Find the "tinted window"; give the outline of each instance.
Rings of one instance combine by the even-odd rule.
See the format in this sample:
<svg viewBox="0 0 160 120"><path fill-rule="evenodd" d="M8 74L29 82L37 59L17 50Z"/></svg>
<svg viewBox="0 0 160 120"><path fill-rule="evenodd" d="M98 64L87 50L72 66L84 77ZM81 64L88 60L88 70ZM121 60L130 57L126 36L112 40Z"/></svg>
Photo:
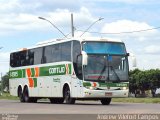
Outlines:
<svg viewBox="0 0 160 120"><path fill-rule="evenodd" d="M46 60L43 60L47 63L55 62L64 61L71 61L71 42L67 42L65 43L58 44L47 46L45 47L44 54L44 59Z"/></svg>
<svg viewBox="0 0 160 120"><path fill-rule="evenodd" d="M54 45L52 45L45 47L45 51L44 55L45 53L46 63L47 63L60 61L60 55L61 57L60 51L61 53L60 45L58 44Z"/></svg>
<svg viewBox="0 0 160 120"><path fill-rule="evenodd" d="M93 54L114 54L118 55L117 54L121 55L125 55L126 54L125 45L122 43L118 43L102 42L84 42L83 45L83 49L86 53Z"/></svg>
<svg viewBox="0 0 160 120"><path fill-rule="evenodd" d="M34 49L34 64L41 64L42 58L42 48L38 48Z"/></svg>
<svg viewBox="0 0 160 120"><path fill-rule="evenodd" d="M61 61L71 61L71 42L65 42L67 43L62 43L61 46Z"/></svg>
<svg viewBox="0 0 160 120"><path fill-rule="evenodd" d="M77 56L81 54L81 51L80 42L76 41L73 41L73 62L76 63L77 61Z"/></svg>
<svg viewBox="0 0 160 120"><path fill-rule="evenodd" d="M11 52L10 59L10 66L14 67L18 67L23 66L32 65L41 64L42 56L42 48L37 48L35 49L28 50L12 53Z"/></svg>
<svg viewBox="0 0 160 120"><path fill-rule="evenodd" d="M81 53L81 49L80 42L76 41L73 41L73 64L76 75L79 79L82 79L82 65L81 56L82 58Z"/></svg>
<svg viewBox="0 0 160 120"><path fill-rule="evenodd" d="M26 64L29 65L33 65L34 63L34 50L28 50L26 58Z"/></svg>

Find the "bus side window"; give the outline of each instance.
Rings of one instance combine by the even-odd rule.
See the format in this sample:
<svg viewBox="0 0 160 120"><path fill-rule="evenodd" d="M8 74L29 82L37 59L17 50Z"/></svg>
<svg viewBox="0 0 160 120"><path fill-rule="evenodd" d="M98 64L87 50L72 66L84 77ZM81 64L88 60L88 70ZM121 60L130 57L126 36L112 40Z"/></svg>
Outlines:
<svg viewBox="0 0 160 120"><path fill-rule="evenodd" d="M15 60L16 54L17 53L11 53L10 58L10 66L12 67L16 67L17 65L17 61Z"/></svg>
<svg viewBox="0 0 160 120"><path fill-rule="evenodd" d="M61 46L61 61L71 61L71 42L64 42L66 43L62 43Z"/></svg>
<svg viewBox="0 0 160 120"><path fill-rule="evenodd" d="M42 51L43 53L42 48L41 46L40 48L38 48L34 49L34 65L41 64L42 56Z"/></svg>
<svg viewBox="0 0 160 120"><path fill-rule="evenodd" d="M80 42L76 41L73 41L73 51L72 49L73 53L73 64L76 76L80 79L84 78L82 76L82 62L78 61L80 60L81 50Z"/></svg>

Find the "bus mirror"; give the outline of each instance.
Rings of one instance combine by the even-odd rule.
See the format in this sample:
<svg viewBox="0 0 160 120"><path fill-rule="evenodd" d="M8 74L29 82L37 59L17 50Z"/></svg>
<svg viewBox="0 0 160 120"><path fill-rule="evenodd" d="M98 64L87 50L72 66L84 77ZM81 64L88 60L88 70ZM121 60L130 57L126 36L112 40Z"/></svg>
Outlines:
<svg viewBox="0 0 160 120"><path fill-rule="evenodd" d="M83 65L87 65L88 63L88 56L86 52L82 51L82 61Z"/></svg>

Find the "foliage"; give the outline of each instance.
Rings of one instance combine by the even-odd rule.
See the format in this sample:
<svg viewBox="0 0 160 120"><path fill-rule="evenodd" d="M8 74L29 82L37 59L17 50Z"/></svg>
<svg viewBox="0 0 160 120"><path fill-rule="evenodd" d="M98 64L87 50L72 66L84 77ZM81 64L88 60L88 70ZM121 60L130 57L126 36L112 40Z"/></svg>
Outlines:
<svg viewBox="0 0 160 120"><path fill-rule="evenodd" d="M160 99L158 98L144 98L146 99L142 98L113 98L112 100L113 102L117 102L130 103L160 103Z"/></svg>
<svg viewBox="0 0 160 120"><path fill-rule="evenodd" d="M3 91L6 87L7 88L9 89L9 73L6 73L3 77L2 75L2 79L1 83L2 81L1 86L1 90L3 87Z"/></svg>
<svg viewBox="0 0 160 120"><path fill-rule="evenodd" d="M137 69L134 70L129 72L129 77L130 75L129 79L130 85L130 92L136 94L138 93L138 95L140 91L142 93L140 94L145 94L146 89L147 90L151 90L152 92L153 97L155 94L156 89L159 88L160 88L160 71L159 69L155 69L147 70L144 71Z"/></svg>

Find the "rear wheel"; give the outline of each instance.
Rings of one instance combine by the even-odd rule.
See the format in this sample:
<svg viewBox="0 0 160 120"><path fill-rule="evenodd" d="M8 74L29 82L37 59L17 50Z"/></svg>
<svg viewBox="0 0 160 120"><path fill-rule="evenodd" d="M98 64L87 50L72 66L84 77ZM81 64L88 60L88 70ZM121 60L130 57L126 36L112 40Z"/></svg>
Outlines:
<svg viewBox="0 0 160 120"><path fill-rule="evenodd" d="M29 101L29 102L33 103L37 103L37 98L33 97L34 98L30 98Z"/></svg>
<svg viewBox="0 0 160 120"><path fill-rule="evenodd" d="M64 100L66 104L74 104L75 103L75 99L73 98L71 98L70 94L70 90L68 86L66 86L64 90L64 94L63 92L64 96Z"/></svg>
<svg viewBox="0 0 160 120"><path fill-rule="evenodd" d="M22 88L20 86L18 89L18 95L20 102L25 102L24 99L22 91Z"/></svg>
<svg viewBox="0 0 160 120"><path fill-rule="evenodd" d="M101 99L102 106L103 105L109 105L111 101L111 98L103 98L105 99Z"/></svg>
<svg viewBox="0 0 160 120"><path fill-rule="evenodd" d="M29 96L28 87L25 87L23 92L24 102L30 102L30 100L31 100Z"/></svg>

